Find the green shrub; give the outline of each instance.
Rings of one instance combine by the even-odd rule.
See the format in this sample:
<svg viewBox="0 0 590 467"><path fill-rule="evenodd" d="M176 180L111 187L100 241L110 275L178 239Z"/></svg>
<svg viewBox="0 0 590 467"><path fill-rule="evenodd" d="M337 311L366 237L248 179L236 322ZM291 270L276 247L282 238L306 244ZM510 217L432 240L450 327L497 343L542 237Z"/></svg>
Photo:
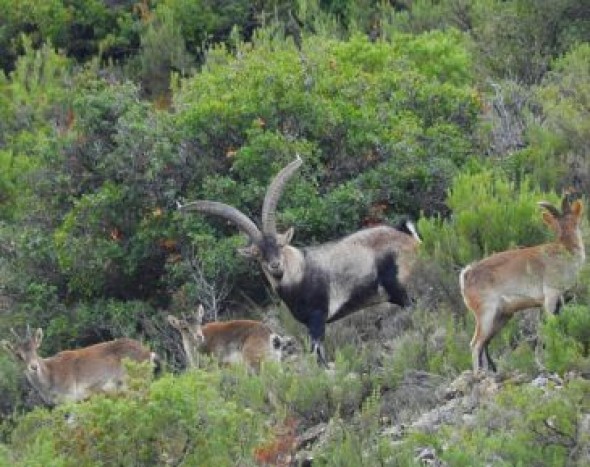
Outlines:
<svg viewBox="0 0 590 467"><path fill-rule="evenodd" d="M580 422L579 415L590 402L587 396L589 387L587 381L574 381L565 389L545 391L534 387L526 386L507 388L500 393L496 400L496 404L491 404L478 415L478 430L468 429L462 430L459 438L441 457L454 465L473 465L488 461L501 465L563 465L570 453L568 447L575 439L577 427Z"/></svg>
<svg viewBox="0 0 590 467"><path fill-rule="evenodd" d="M0 400L0 423L7 418L18 409L21 404L21 392L20 383L22 379L22 371L13 360L12 355L6 355L5 350L0 347L0 392L3 396ZM3 438L2 433L3 429L0 429L0 439Z"/></svg>
<svg viewBox="0 0 590 467"><path fill-rule="evenodd" d="M577 434L583 422L583 417L590 407L589 391L590 387L588 381L579 378L558 389L551 386L546 389L525 385L504 387L496 397L482 405L477 413L475 422L461 426L443 426L434 433L411 432L401 443L397 443L394 458L399 459L410 458L417 448L428 446L435 448L439 458L450 465L459 466L484 465L490 463L497 465L536 465L557 466L566 464L580 456L576 451Z"/></svg>
<svg viewBox="0 0 590 467"><path fill-rule="evenodd" d="M439 312L438 332L444 329L442 341L429 354L427 367L430 372L448 377L452 375L457 375L466 369L470 368L471 362L471 353L469 345L471 334L459 323L455 320L451 314L442 314L445 312ZM467 322L471 323L471 319Z"/></svg>
<svg viewBox="0 0 590 467"><path fill-rule="evenodd" d="M4 445L0 443L0 465L11 465L12 462L10 461L9 452L8 448Z"/></svg>
<svg viewBox="0 0 590 467"><path fill-rule="evenodd" d="M234 465L251 462L253 448L268 436L263 415L221 395L219 389L221 373L194 371L178 377L167 375L132 396L105 397L97 396L84 403L61 406L50 412L40 408L25 416L13 433L10 448L15 459L15 465L55 465L66 466L81 465L148 465L183 461L193 465Z"/></svg>
<svg viewBox="0 0 590 467"><path fill-rule="evenodd" d="M41 3L31 0L26 0L16 3L2 0L0 4L0 8L3 12L2 30L0 34L0 46L5 52L0 59L0 68L6 71L11 70L21 50L22 44L17 38L23 33L28 33L35 47L50 42L66 52L68 56L81 62L89 60L101 51L104 57L119 59L130 54L130 48L137 45L137 30L133 26L131 0L110 5L100 0L76 1L65 2L61 0L53 0Z"/></svg>
<svg viewBox="0 0 590 467"><path fill-rule="evenodd" d="M557 203L555 194L546 195L537 190L530 179L525 178L518 183L510 182L500 172L489 170L481 170L474 173L462 173L456 177L448 196L447 203L453 214L447 221L440 218L420 220L419 227L424 239L425 250L437 260L449 267L466 264L489 254L518 246L535 245L549 238L548 229L543 226L537 202L544 199Z"/></svg>
<svg viewBox="0 0 590 467"><path fill-rule="evenodd" d="M550 68L552 60L565 52L574 44L588 40L588 11L580 11L576 0L535 0L487 1L474 1L471 16L475 49L485 73L503 78L508 77L515 77L520 81L530 84L538 83Z"/></svg>
<svg viewBox="0 0 590 467"><path fill-rule="evenodd" d="M571 370L586 371L590 370L590 316L587 305L567 305L558 316L547 317L540 330L542 341L544 345L544 362L548 369L562 374Z"/></svg>
<svg viewBox="0 0 590 467"><path fill-rule="evenodd" d="M530 146L517 155L520 165L544 186L555 187L572 186L585 193L590 186L590 180L584 168L589 153L587 143L590 133L590 125L584 115L587 115L590 96L590 69L588 65L590 58L590 46L585 42L553 62L552 70L534 91L542 119L537 118L531 126L527 134Z"/></svg>
<svg viewBox="0 0 590 467"><path fill-rule="evenodd" d="M185 39L182 34L182 30L172 11L161 4L155 15L147 21L140 36L141 48L137 57L130 64L132 69L135 65L138 69L137 76L146 95L153 100L160 99L168 99L171 92L170 81L173 71L188 74L193 64L193 59L188 53L185 46ZM200 14L194 18L201 18Z"/></svg>
<svg viewBox="0 0 590 467"><path fill-rule="evenodd" d="M314 463L323 466L343 466L376 465L399 465L391 462L401 460L400 456L396 455L397 450L393 443L380 433L380 398L378 388L365 400L361 409L351 420L344 420L337 417L332 420L328 431L329 436L325 442L314 450Z"/></svg>

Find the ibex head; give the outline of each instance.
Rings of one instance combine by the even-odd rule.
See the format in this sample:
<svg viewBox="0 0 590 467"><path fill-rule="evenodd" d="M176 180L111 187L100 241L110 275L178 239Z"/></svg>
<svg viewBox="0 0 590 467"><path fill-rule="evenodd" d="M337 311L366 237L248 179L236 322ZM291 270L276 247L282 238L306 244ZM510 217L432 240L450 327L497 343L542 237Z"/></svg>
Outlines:
<svg viewBox="0 0 590 467"><path fill-rule="evenodd" d="M282 278L284 270L283 248L290 244L295 230L291 227L283 234L277 232L276 221L276 211L277 205L287 183L303 162L298 154L296 159L290 163L279 172L268 187L263 203L261 219L262 224L261 229L247 216L235 208L223 203L203 200L192 202L180 207L181 210L194 210L220 216L236 224L238 228L248 236L250 241L248 246L238 249L239 253L244 256L257 259L268 274L277 280Z"/></svg>
<svg viewBox="0 0 590 467"><path fill-rule="evenodd" d="M204 342L205 338L202 331L202 320L204 316L204 309L202 305L199 305L197 313L194 315L194 319L190 322L186 319L180 319L172 315L168 315L167 319L169 324L180 332L183 337L185 336L189 338L192 342L198 346L201 346Z"/></svg>
<svg viewBox="0 0 590 467"><path fill-rule="evenodd" d="M543 220L548 227L561 239L577 234L577 230L582 219L583 207L581 200L575 199L572 203L571 199L577 195L567 194L562 198L561 211L550 203L546 201L542 201L537 204L546 210L543 213Z"/></svg>
<svg viewBox="0 0 590 467"><path fill-rule="evenodd" d="M16 343L11 343L5 340L1 341L0 344L16 358L20 362L26 367L25 371L28 377L34 377L40 369L39 358L37 351L41 344L43 337L43 332L41 328L36 329L35 333L31 334L30 326L27 326L27 335L22 339L12 328L11 331L16 339Z"/></svg>

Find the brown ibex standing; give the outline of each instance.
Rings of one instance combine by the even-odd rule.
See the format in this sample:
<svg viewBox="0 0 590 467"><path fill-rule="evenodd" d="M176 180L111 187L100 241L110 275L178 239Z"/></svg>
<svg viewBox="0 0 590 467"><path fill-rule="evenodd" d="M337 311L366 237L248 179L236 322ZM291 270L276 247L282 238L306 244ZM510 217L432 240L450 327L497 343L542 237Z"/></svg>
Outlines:
<svg viewBox="0 0 590 467"><path fill-rule="evenodd" d="M252 370L259 371L262 361L282 361L282 352L288 340L274 333L262 322L250 320L234 320L223 322L214 322L203 325L204 307L200 305L197 313L192 322L169 315L167 319L170 325L177 329L181 335L188 366L195 368L199 366L199 354L202 353L214 356L221 364L244 363Z"/></svg>
<svg viewBox="0 0 590 467"><path fill-rule="evenodd" d="M292 227L282 234L277 231L275 213L278 202L286 184L303 162L298 158L284 167L274 179L267 190L262 207L262 230L252 220L234 207L215 201L195 201L179 207L183 210L194 210L219 216L231 221L250 238L250 245L238 250L243 256L258 259L267 278L296 319L307 327L312 343L312 351L316 353L320 363L326 364L323 342L326 322L332 322L370 305L385 302L389 302L404 306L410 303L405 287L410 275L420 240L412 223L406 222L398 228L379 226L361 230L342 239L313 247L299 248L290 245L294 231Z"/></svg>
<svg viewBox="0 0 590 467"><path fill-rule="evenodd" d="M466 305L473 313L476 321L475 332L471 342L473 371L477 372L482 366L496 371L496 367L489 354L488 347L489 342L513 314L524 309L541 306L550 314L557 313L562 294L574 285L577 275L585 260L585 251L580 228L583 206L581 200L576 200L571 204L567 194L563 199L561 211L549 203L544 201L537 203L544 209L543 220L557 236L554 242L530 247L499 252L466 267L461 271L460 278L461 291Z"/></svg>
<svg viewBox="0 0 590 467"><path fill-rule="evenodd" d="M30 383L39 393L46 404L50 405L83 400L96 393L115 392L125 388L125 370L122 363L123 358L138 362L152 362L157 369L159 365L159 360L156 354L151 352L134 339L122 338L75 350L62 351L49 358L41 358L37 352L41 344L43 336L42 328L38 328L32 336L28 327L26 336L23 340L12 330L18 341L14 344L4 340L0 344L11 353L25 366L24 373Z"/></svg>

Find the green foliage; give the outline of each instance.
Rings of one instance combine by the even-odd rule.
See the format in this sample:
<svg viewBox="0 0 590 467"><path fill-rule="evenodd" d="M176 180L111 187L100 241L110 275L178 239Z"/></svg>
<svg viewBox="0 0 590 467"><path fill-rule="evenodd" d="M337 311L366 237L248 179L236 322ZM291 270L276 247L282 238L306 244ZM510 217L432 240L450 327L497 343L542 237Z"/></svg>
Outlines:
<svg viewBox="0 0 590 467"><path fill-rule="evenodd" d="M471 338L469 333L452 318L452 315L448 315L443 319L438 320L439 329L444 329L442 336L441 348L435 348L430 353L428 361L428 370L436 374L445 375L456 375L462 372L465 368L469 368L471 361L471 354L469 344Z"/></svg>
<svg viewBox="0 0 590 467"><path fill-rule="evenodd" d="M208 44L212 42L217 43L227 40L234 25L243 28L248 27L247 23L251 21L252 7L251 2L244 0L240 0L228 2L217 2L213 0L200 0L196 1L184 0L163 0L155 11L156 18L172 13L174 19L179 25L179 31L186 42L188 50L195 56L201 56Z"/></svg>
<svg viewBox="0 0 590 467"><path fill-rule="evenodd" d="M63 347L67 348L80 347L79 341L87 339L92 341L98 338L113 338L123 336L137 336L137 320L141 318L146 319L156 314L154 309L145 303L140 301L97 300L89 303L83 303L67 313L60 313L53 317L45 332L47 342L61 342ZM43 354L48 354L50 350L45 350ZM45 349L49 348L44 345Z"/></svg>
<svg viewBox="0 0 590 467"><path fill-rule="evenodd" d="M141 50L136 59L131 62L131 67L138 66L137 75L145 93L152 99L166 99L170 93L170 81L172 70L187 74L193 62L185 47L185 39L172 11L161 5L154 16L150 18L140 36ZM201 14L197 14L193 17L200 18Z"/></svg>
<svg viewBox="0 0 590 467"><path fill-rule="evenodd" d="M64 33L64 27L67 16L67 12L61 0L53 0L40 4L32 0L27 0L20 2L11 2L7 0L1 0L0 8L3 12L2 28L0 38L0 44L7 53L2 55L1 68L6 72L11 70L15 59L18 54L19 43L13 39L18 38L21 33L25 32L28 26L36 32L34 39L36 44L47 41L51 41L59 45L63 45Z"/></svg>
<svg viewBox="0 0 590 467"><path fill-rule="evenodd" d="M447 376L457 375L470 366L471 356L469 346L470 334L472 327L471 321L466 326L464 320L458 321L455 314L442 308L434 312L419 308L412 313L412 324L410 328L394 341L392 350L383 360L383 384L395 388L403 379L406 373L415 370L421 370L436 374Z"/></svg>
<svg viewBox="0 0 590 467"><path fill-rule="evenodd" d="M536 189L530 179L524 178L518 183L509 182L503 175L491 170L481 170L474 173L462 173L456 177L448 196L447 203L453 214L449 220L437 219L420 219L419 228L423 236L425 248L434 258L446 265L464 265L474 260L495 252L519 246L538 244L549 237L547 228L543 226L537 202L544 199L556 203L558 198L554 195L544 195Z"/></svg>
<svg viewBox="0 0 590 467"><path fill-rule="evenodd" d="M0 444L0 465L9 465L11 464L9 456L9 452L6 446L2 444Z"/></svg>
<svg viewBox="0 0 590 467"><path fill-rule="evenodd" d="M115 464L136 465L161 464L183 460L191 465L235 465L244 462L250 463L253 448L268 436L261 414L230 399L225 401L218 389L220 373L197 371L178 377L166 375L134 396L103 397L98 395L86 403L62 406L51 412L39 409L24 417L12 436L12 447L16 465L109 465Z"/></svg>
<svg viewBox="0 0 590 467"><path fill-rule="evenodd" d="M60 53L56 52L50 43L44 45L38 49L34 49L29 38L23 35L23 53L16 63L15 69L8 75L10 80L0 80L3 99L7 106L2 108L2 115L6 120L1 128L15 132L18 136L18 131L33 131L40 127L47 132L50 126L47 119L60 117L60 110L63 111L64 102L68 93L65 86L70 76L70 67L68 59ZM2 133L2 140L6 141L11 134Z"/></svg>
<svg viewBox="0 0 590 467"><path fill-rule="evenodd" d="M392 443L388 440L379 436L375 429L366 430L366 426L354 426L337 419L331 426L332 430L330 440L314 453L314 464L322 466L333 466L352 467L362 465L397 465L391 463L394 458L395 449ZM376 426L377 419L375 416L374 421ZM398 465L412 465L408 463ZM409 462L411 458L404 459Z"/></svg>
<svg viewBox="0 0 590 467"><path fill-rule="evenodd" d="M541 334L544 347L544 362L548 369L562 374L571 370L586 371L590 370L590 318L587 305L570 305L565 307L558 316L549 317L541 327Z"/></svg>
<svg viewBox="0 0 590 467"><path fill-rule="evenodd" d="M471 427L462 429L458 432L450 429L442 431L437 444L443 444L451 435L454 441L446 445L446 449L441 458L453 465L461 466L476 465L492 461L496 465L544 465L553 466L564 465L570 454L568 447L575 441L577 427L580 422L580 413L589 408L588 389L588 381L580 380L571 383L563 389L546 391L528 385L504 389L496 398L495 402L479 413L477 429Z"/></svg>
<svg viewBox="0 0 590 467"><path fill-rule="evenodd" d="M0 219L5 220L13 219L18 209L19 200L31 193L26 193L26 185L23 181L24 175L30 172L35 167L32 161L29 157L22 155L16 155L9 151L0 150Z"/></svg>
<svg viewBox="0 0 590 467"><path fill-rule="evenodd" d="M70 78L69 63L65 57L57 52L48 44L34 51L30 40L23 37L24 52L15 65L15 69L6 80L0 73L0 105L0 135L0 212L0 218L14 221L26 213L30 203L32 174L43 164L43 152L54 149L48 136L56 129L62 130L67 125L68 103L70 99L64 86Z"/></svg>
<svg viewBox="0 0 590 467"><path fill-rule="evenodd" d="M92 297L100 293L112 296L131 298L153 293L163 270L167 242L174 228L165 209L175 196L174 179L177 174L171 166L171 134L165 132L167 122L150 113L147 105L138 101L137 88L131 85L110 86L88 79L81 82L82 87L74 103L75 125L73 129L78 135L72 142L71 135L66 135L67 148L56 154L48 154L50 167L58 176L38 181L35 187L37 194L46 200L46 210L62 221L52 234L61 271L67 279L69 291L75 296Z"/></svg>
<svg viewBox="0 0 590 467"><path fill-rule="evenodd" d="M301 364L297 371L265 372L262 376L269 391L283 404L288 413L306 421L306 423L313 423L326 422L332 417L341 413L351 414L361 406L364 396L364 382L358 374L351 374L346 361L337 358L335 373L331 374L318 367L314 357L310 354Z"/></svg>
<svg viewBox="0 0 590 467"><path fill-rule="evenodd" d="M260 375L249 375L244 368L220 368L211 360L204 370L178 377L169 375L150 385L131 367L130 395L96 399L81 404L18 415L31 402L23 399L20 372L7 356L0 356L1 414L17 419L3 425L0 465L144 465L148 464L253 465L260 447L280 440L269 431L292 417L301 431L316 422L331 422L332 436L313 454L318 465L411 465L418 446L433 445L451 465L556 465L567 462L578 413L588 412L587 387L569 385L560 392L564 406L551 394L514 387L484 409L475 426L392 443L382 435L379 412L407 418L433 401L402 395L414 372L445 380L469 367L472 318L463 319L456 273L460 266L497 250L538 243L551 237L541 223L536 201L558 199L551 191L572 185L588 192L587 157L588 123L588 12L577 0L441 1L308 0L263 2L50 0L43 2L0 0L0 206L0 337L6 338L10 327L41 326L45 329L44 355L121 335L140 336L165 356L171 341L160 319L169 311L188 312L206 298L222 312L227 298L238 304L251 297L254 307L267 299L268 286L259 268L234 253L244 240L233 225L214 217L176 213L176 200L213 199L232 204L257 221L267 183L298 152L306 162L287 188L278 210L279 227L295 226L298 246L331 240L371 223L397 220L404 214L427 217L419 225L424 240L425 282L439 274L408 320L383 346L350 327L329 335L327 344L337 363L331 373L319 369L312 357L282 367L267 365ZM588 371L587 293L560 316L541 325L546 365L552 372ZM475 160L489 138L480 114L506 110L487 105L479 92L500 80L518 80L518 91L536 98L525 102L517 144L493 150L487 166ZM515 318L491 344L503 370L535 371L532 349L523 337L522 322ZM285 328L302 337L304 328L289 315ZM401 410L385 396L393 393Z"/></svg>
<svg viewBox="0 0 590 467"><path fill-rule="evenodd" d="M131 13L130 9L126 11L132 2L122 2L128 5L118 6L110 5L100 0L75 0L71 1L53 0L40 3L33 0L25 0L17 2L1 0L0 8L3 12L2 28L0 32L0 47L7 52L0 61L0 67L6 71L11 70L22 45L18 38L22 32L30 34L35 46L50 42L57 47L66 51L67 55L81 61L86 60L98 53L100 42L109 35L120 36L120 40L129 45L128 28L122 27L127 24ZM109 56L117 56L116 51L109 51Z"/></svg>
<svg viewBox="0 0 590 467"><path fill-rule="evenodd" d="M383 433L379 415L379 409L381 404L379 392L374 391L365 401L361 410L349 422L336 417L332 422L329 431L330 435L324 443L314 451L314 463L325 466L389 465L417 465L415 459L416 454L414 446L409 447L410 443L394 442Z"/></svg>
<svg viewBox="0 0 590 467"><path fill-rule="evenodd" d="M381 201L382 191L394 190L409 179L417 186L424 180L426 190L438 180L434 177L415 180L420 169L432 174L442 166L450 153L457 164L463 163L470 151L470 145L463 135L473 125L478 106L469 87L469 63L458 35L439 33L417 38L401 36L387 42L372 43L359 35L346 42L312 39L305 45L306 65L302 66L295 49L262 37L252 47L246 44L238 45L238 59L234 59L224 47L209 51L206 67L201 74L184 82L175 100L181 109L177 122L192 137L200 158L227 166L229 160L238 177L245 161L254 162L254 157L267 162L249 176L246 190L242 184L228 188L248 198L239 203L229 195L224 199L248 211L259 208L260 197L271 175L299 151L314 171L324 199L304 200L329 215L346 211L347 207L358 214L345 217L347 231L373 201ZM392 210L416 212L416 207L406 199L392 201ZM401 165L409 169L383 187L383 177L377 174L394 172ZM334 233L333 219L324 215L324 226L313 226ZM448 57L448 61L439 60L434 68L431 59L433 55ZM314 215L312 208L301 211L304 216ZM422 127L429 138L418 139ZM415 166L418 159L421 167L410 170L410 160ZM376 174L357 177L363 170ZM268 61L269 50L273 50L273 62ZM216 192L207 186L207 195ZM299 223L306 224L310 221L304 217ZM330 193L340 187L332 199ZM362 190L362 198L353 193ZM250 198L257 200L252 208ZM316 193L310 186L309 195Z"/></svg>
<svg viewBox="0 0 590 467"><path fill-rule="evenodd" d="M21 372L13 360L13 356L6 353L5 349L0 346L0 376L0 392L3 396L0 400L0 424L5 417L9 416L14 409L19 405ZM0 440L2 437L2 429L0 429Z"/></svg>
<svg viewBox="0 0 590 467"><path fill-rule="evenodd" d="M482 64L489 74L501 77L515 77L529 84L538 83L550 67L551 60L557 57L578 41L588 41L588 12L579 8L579 3L574 0L514 0L506 2L494 0L476 2L472 10L473 34L476 50Z"/></svg>
<svg viewBox="0 0 590 467"><path fill-rule="evenodd" d="M590 128L586 116L589 110L590 88L590 69L588 65L590 58L590 45L581 44L562 57L554 61L552 70L535 90L537 99L543 115L542 123L531 124L528 133L531 146L518 154L517 158L522 167L545 186L556 187L573 185L584 193L590 186L590 181L585 168L588 152L587 142L590 135Z"/></svg>

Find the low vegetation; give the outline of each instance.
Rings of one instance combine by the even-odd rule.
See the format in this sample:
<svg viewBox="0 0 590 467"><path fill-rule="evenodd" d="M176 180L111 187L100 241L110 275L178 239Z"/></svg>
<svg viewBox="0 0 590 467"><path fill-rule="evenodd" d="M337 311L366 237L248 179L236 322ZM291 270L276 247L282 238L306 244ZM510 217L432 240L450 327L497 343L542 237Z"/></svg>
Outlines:
<svg viewBox="0 0 590 467"><path fill-rule="evenodd" d="M552 241L536 203L542 199L557 204L566 188L580 192L588 213L590 130L590 10L575 0L272 1L75 1L49 0L44 2L0 0L0 299L0 340L12 338L11 329L44 328L42 357L123 336L138 339L166 361L164 374L153 380L142 366L129 365L129 392L47 409L8 353L0 352L0 465L260 465L289 466L313 456L313 466L416 465L427 459L449 465L587 465L590 427L590 356L588 266L583 268L574 287L565 294L561 315L550 317L530 309L513 318L489 345L499 369L497 377L469 378L474 321L461 299L457 274L466 264L498 251ZM407 216L416 220L424 241L411 291L415 301L410 310L380 305L327 326L326 351L333 368L322 370L309 353L308 334L273 293L259 266L235 253L247 242L234 226L216 218L178 213L177 204L196 199L219 200L236 207L257 222L267 182L298 153L304 162L296 178L288 184L276 213L279 228L295 226L294 246L316 245L377 223L396 224ZM264 320L273 330L295 338L298 350L281 365L267 362L258 373L239 366L223 367L205 358L201 368L188 370L180 339L165 317L193 313L203 302L206 321L246 318ZM585 218L581 233L589 238Z"/></svg>

